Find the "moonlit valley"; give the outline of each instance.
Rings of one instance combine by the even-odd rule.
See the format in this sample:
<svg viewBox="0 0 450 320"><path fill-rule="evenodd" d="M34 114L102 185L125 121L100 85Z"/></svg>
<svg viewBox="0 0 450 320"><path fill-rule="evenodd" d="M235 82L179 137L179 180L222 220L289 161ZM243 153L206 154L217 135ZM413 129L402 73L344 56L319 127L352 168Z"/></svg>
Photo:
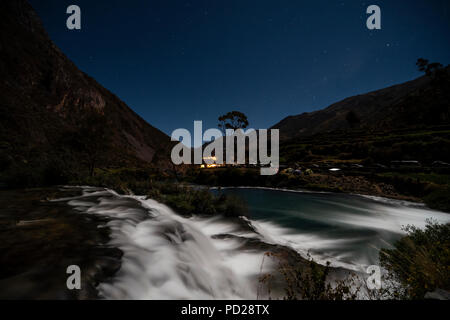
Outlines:
<svg viewBox="0 0 450 320"><path fill-rule="evenodd" d="M450 41L450 6L448 1L314 1L112 1L2 0L0 4L0 231L0 300L129 300L146 300L141 307L164 312L167 318L225 318L247 316L262 319L294 312L312 300L328 301L371 300L384 308L387 302L450 300ZM117 315L139 305L102 305ZM314 312L332 312L334 305L314 304Z"/></svg>

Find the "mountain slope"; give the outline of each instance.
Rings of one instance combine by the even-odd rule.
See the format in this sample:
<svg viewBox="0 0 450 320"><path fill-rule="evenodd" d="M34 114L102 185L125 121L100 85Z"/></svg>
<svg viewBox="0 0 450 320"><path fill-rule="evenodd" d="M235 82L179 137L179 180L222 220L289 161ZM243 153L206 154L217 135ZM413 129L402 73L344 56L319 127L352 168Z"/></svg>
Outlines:
<svg viewBox="0 0 450 320"><path fill-rule="evenodd" d="M24 0L2 0L0 4L0 72L2 76L0 80L0 147L3 154L0 164L4 169L13 162L47 161L54 153L60 161L63 157L58 155L59 149L69 149L69 158L75 162L84 161L83 156L87 153L97 152L101 153L102 164L114 165L148 163L154 160L157 153L159 159L166 157L170 138L143 120L118 98L76 67L50 40L33 8ZM98 141L91 147L91 151L83 145L99 139L104 139L104 143Z"/></svg>
<svg viewBox="0 0 450 320"><path fill-rule="evenodd" d="M334 104L322 110L288 117L275 124L272 128L280 129L280 138L284 140L309 136L320 133L328 133L337 130L344 130L351 129L352 122L348 120L348 114L351 112L359 128L388 131L394 129L446 124L450 124L450 92L449 79L450 67L444 69L445 79L438 82L427 76L421 77L412 81L365 94L348 98Z"/></svg>

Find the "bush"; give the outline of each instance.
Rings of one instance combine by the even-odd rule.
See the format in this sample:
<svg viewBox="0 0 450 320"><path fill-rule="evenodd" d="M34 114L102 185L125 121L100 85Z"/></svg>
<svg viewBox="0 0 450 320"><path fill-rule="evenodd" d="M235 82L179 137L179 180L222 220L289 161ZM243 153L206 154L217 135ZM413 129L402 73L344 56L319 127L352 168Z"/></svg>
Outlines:
<svg viewBox="0 0 450 320"><path fill-rule="evenodd" d="M443 211L450 212L450 187L446 186L445 187L441 187L436 189L426 196L424 197L424 201L430 208Z"/></svg>
<svg viewBox="0 0 450 320"><path fill-rule="evenodd" d="M221 194L217 195L212 194L208 189L201 188L201 189L191 187L172 181L167 180L160 174L154 172L150 169L132 168L120 168L116 169L107 169L103 170L97 169L92 177L86 175L84 178L72 181L72 184L97 186L110 188L120 193L132 193L142 195L146 195L153 199L166 204L182 215L189 216L194 214L199 215L209 215L220 214L226 216L239 216L247 214L247 206L241 199L231 196ZM204 177L208 177L210 173L205 173Z"/></svg>
<svg viewBox="0 0 450 320"><path fill-rule="evenodd" d="M274 257L278 262L278 271L282 276L285 285L284 289L285 293L284 300L356 300L361 287L357 285L358 278L353 274L343 280L335 280L333 286L328 278L331 269L329 261L325 266L318 264L308 255L308 260L300 261L290 261L286 253L275 253L267 252L265 256ZM260 276L259 282L268 285L275 275L270 274L265 274Z"/></svg>
<svg viewBox="0 0 450 320"><path fill-rule="evenodd" d="M405 289L407 297L413 299L423 299L426 293L434 291L437 288L450 291L450 224L438 224L428 220L428 222L424 231L413 226L408 226L404 229L408 234L394 244L395 249L382 249L380 252L380 264L399 281Z"/></svg>
<svg viewBox="0 0 450 320"><path fill-rule="evenodd" d="M228 217L247 216L248 214L248 208L246 202L237 196L229 194L231 195L222 195L218 197L216 203L217 211L221 214Z"/></svg>
<svg viewBox="0 0 450 320"><path fill-rule="evenodd" d="M247 206L241 199L235 196L222 194L216 195L212 194L208 189L196 189L182 185L172 184L164 184L164 186L160 188L158 193L153 192L148 195L151 196L157 200L166 204L182 215L209 215L220 214L229 217L235 217L245 215L248 213Z"/></svg>

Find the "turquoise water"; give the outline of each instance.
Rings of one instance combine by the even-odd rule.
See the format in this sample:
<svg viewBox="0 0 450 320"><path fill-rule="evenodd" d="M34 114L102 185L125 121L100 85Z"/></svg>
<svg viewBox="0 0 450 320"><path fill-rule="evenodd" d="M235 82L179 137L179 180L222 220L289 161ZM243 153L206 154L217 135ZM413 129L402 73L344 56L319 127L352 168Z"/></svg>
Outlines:
<svg viewBox="0 0 450 320"><path fill-rule="evenodd" d="M268 294L260 291L260 274L274 274L279 268L277 259L270 259L264 254L274 248L271 244L288 246L305 256L309 250L315 260L320 263L331 262L332 266L338 266L357 271L365 271L364 266L377 263L378 248L388 246L402 235L401 225L412 224L420 227L425 225L425 219L432 217L441 222L448 222L450 215L432 210L409 203L339 194L302 193L255 189L227 189L223 192L235 194L248 201L251 218L231 219L219 216L201 216L183 217L169 207L145 196L121 195L112 190L80 186L74 196L51 200L68 206L84 215L89 214L107 218L105 224L111 232L108 245L120 249L123 253L120 270L112 277L98 286L100 296L109 299L241 299L269 298ZM281 298L284 294L280 287L273 287L271 298ZM335 269L333 275L338 277L347 273ZM78 187L68 187L69 191Z"/></svg>
<svg viewBox="0 0 450 320"><path fill-rule="evenodd" d="M450 215L446 213L435 211L418 204L414 204L409 202L342 194L322 193L291 192L268 189L236 188L228 188L221 192L239 196L247 202L251 219L268 241L274 242L290 246L304 254L308 252L320 262L330 261L332 265L355 269L372 264L378 264L378 253L380 248L388 248L404 234L402 227L409 224L424 228L427 219L431 218L440 222L450 222Z"/></svg>

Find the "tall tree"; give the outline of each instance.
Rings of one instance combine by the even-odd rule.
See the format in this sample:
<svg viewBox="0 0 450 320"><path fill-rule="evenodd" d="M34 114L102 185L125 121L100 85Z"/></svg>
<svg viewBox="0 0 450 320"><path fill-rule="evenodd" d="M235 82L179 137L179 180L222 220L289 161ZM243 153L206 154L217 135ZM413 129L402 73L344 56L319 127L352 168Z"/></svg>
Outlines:
<svg viewBox="0 0 450 320"><path fill-rule="evenodd" d="M240 129L244 129L248 127L249 123L247 117L244 113L237 111L231 111L226 114L219 117L218 120L219 121L218 125L221 130L226 134L226 129L231 129L235 130Z"/></svg>

